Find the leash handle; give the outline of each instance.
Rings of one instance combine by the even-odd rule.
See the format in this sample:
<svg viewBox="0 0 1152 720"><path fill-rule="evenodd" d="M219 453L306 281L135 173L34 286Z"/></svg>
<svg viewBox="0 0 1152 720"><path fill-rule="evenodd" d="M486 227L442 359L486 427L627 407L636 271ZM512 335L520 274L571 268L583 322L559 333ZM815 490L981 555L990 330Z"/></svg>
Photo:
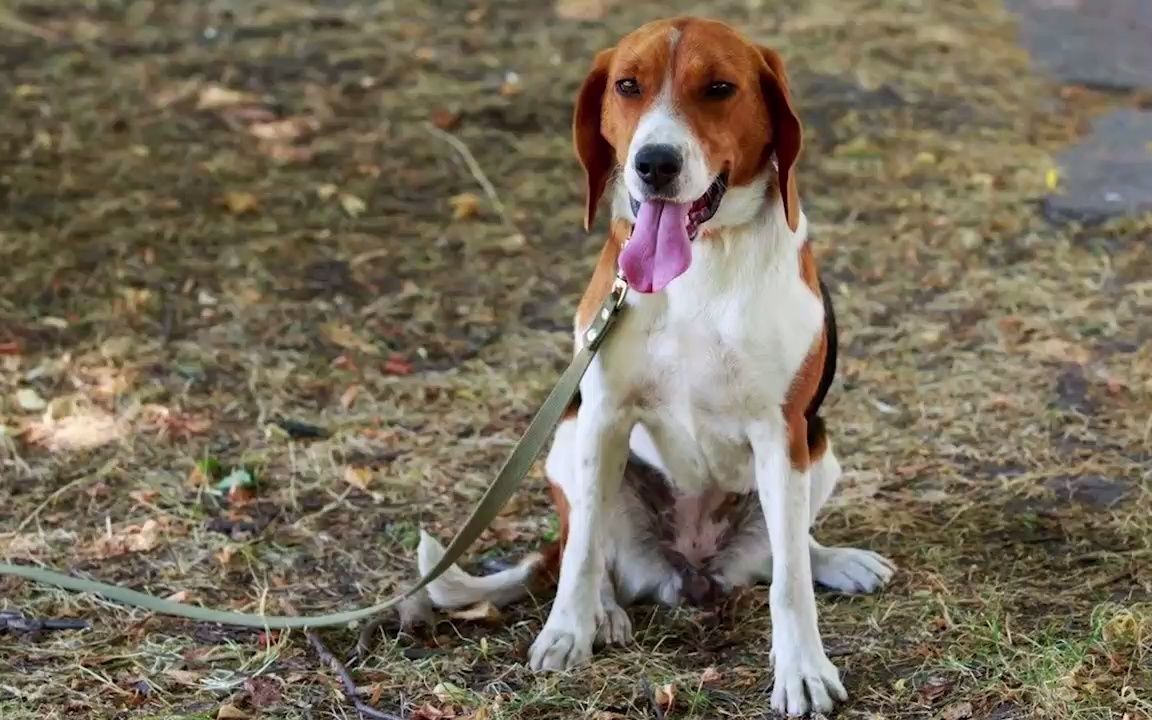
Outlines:
<svg viewBox="0 0 1152 720"><path fill-rule="evenodd" d="M373 616L417 594L454 564L485 530L523 481L552 432L562 419L568 405L579 389L580 382L624 305L629 286L618 274L616 281L590 326L582 335L584 343L539 409L523 435L466 522L449 545L440 561L409 589L381 603L349 611L313 616L280 616L223 611L159 598L127 588L31 566L0 563L0 575L20 577L42 585L53 585L75 592L93 593L113 601L167 615L232 626L272 629L314 628L342 625Z"/></svg>

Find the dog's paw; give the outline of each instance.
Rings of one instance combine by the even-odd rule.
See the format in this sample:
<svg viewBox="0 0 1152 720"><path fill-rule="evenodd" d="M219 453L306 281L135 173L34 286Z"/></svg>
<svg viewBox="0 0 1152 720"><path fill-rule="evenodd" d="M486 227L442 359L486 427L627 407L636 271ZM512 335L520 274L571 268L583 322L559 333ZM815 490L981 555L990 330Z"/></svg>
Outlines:
<svg viewBox="0 0 1152 720"><path fill-rule="evenodd" d="M629 617L624 609L614 603L605 605L603 618L599 619L597 624L596 643L604 645L625 645L631 642L632 636L632 625Z"/></svg>
<svg viewBox="0 0 1152 720"><path fill-rule="evenodd" d="M896 567L890 560L872 551L846 547L813 547L811 558L813 579L821 585L845 593L871 593L886 585L893 577Z"/></svg>
<svg viewBox="0 0 1152 720"><path fill-rule="evenodd" d="M793 716L803 715L811 711L823 713L832 711L836 700L843 701L847 699L847 693L840 680L838 670L821 651L813 656L776 664L774 685L771 702L772 707L776 712Z"/></svg>
<svg viewBox="0 0 1152 720"><path fill-rule="evenodd" d="M536 672L561 671L572 669L588 661L592 654L593 633L584 632L577 628L550 627L546 625L531 646L529 653L529 667Z"/></svg>

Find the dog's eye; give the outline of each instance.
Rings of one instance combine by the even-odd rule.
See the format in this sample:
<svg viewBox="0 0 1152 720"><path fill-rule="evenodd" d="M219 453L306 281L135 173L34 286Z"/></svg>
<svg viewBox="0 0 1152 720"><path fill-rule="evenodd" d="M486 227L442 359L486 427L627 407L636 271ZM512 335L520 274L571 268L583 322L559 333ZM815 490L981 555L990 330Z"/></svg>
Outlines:
<svg viewBox="0 0 1152 720"><path fill-rule="evenodd" d="M705 95L710 98L717 99L723 99L731 96L736 90L735 86L731 83L723 81L717 81L709 84L705 90Z"/></svg>
<svg viewBox="0 0 1152 720"><path fill-rule="evenodd" d="M640 95L641 90L637 81L633 78L625 78L616 82L615 86L618 93L623 96L632 97Z"/></svg>

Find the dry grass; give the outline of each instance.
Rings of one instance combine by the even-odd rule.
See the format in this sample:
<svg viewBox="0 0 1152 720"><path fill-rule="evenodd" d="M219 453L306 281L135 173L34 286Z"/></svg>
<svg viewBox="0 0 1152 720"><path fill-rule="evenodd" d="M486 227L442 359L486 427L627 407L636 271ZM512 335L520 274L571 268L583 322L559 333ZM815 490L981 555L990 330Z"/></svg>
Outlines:
<svg viewBox="0 0 1152 720"><path fill-rule="evenodd" d="M672 11L666 3L623 3L595 22L556 19L549 5L525 1L243 6L231 20L207 5L113 2L15 2L10 12L37 31L0 35L5 163L0 170L0 554L225 608L335 610L384 598L410 573L417 526L447 535L490 478L568 356L568 322L599 241L580 232L579 172L568 145L572 96L593 51L642 21ZM842 718L1138 718L1152 716L1152 341L1152 227L1147 220L1100 228L1051 228L1037 214L1051 151L1076 134L1089 106L1036 81L997 2L713 2L675 7L731 20L779 48L791 65L810 138L800 184L844 333L842 369L828 417L850 478L819 530L828 541L867 544L901 564L896 582L876 598L821 597L823 631L854 696ZM675 686L674 718L761 718L769 685L766 594L758 589L721 613L635 608L636 647L601 653L593 665L568 676L533 677L521 664L549 600L518 606L494 623L453 620L412 638L389 624L356 675L379 708L482 718L653 717L650 696ZM4 636L0 650L0 717L8 718L216 718L224 705L261 718L354 717L354 710L300 633L273 637L184 623L4 579L1 604L39 618L84 617L90 630ZM539 474L477 552L518 555L554 531ZM253 472L260 487L221 498L194 469L205 458ZM493 202L457 149L426 130L426 121L444 126L470 150L499 202ZM325 437L292 438L283 419L324 427ZM355 642L351 630L322 634L338 656Z"/></svg>

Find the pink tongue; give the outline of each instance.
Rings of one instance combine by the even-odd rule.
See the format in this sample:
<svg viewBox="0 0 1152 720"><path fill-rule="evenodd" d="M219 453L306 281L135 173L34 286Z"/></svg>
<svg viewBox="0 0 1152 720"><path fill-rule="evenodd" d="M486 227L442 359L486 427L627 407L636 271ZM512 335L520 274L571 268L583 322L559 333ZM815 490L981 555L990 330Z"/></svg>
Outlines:
<svg viewBox="0 0 1152 720"><path fill-rule="evenodd" d="M645 293L660 291L673 280L687 270L691 261L691 245L686 226L691 203L670 203L662 201L646 201L641 205L632 234L620 257L620 265L625 278L632 289Z"/></svg>

